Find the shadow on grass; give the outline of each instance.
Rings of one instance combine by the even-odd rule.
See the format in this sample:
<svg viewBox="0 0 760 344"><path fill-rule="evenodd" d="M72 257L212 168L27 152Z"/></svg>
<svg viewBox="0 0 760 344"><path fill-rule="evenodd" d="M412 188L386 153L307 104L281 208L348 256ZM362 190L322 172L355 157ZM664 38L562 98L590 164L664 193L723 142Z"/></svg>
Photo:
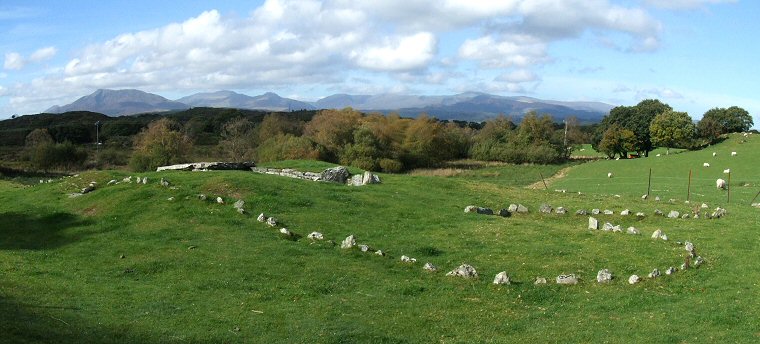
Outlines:
<svg viewBox="0 0 760 344"><path fill-rule="evenodd" d="M19 212L0 213L0 249L26 249L35 250L56 248L79 240L87 234L82 232L70 233L63 233L68 229L90 225L94 221L83 219L73 214L61 212L38 216Z"/></svg>
<svg viewBox="0 0 760 344"><path fill-rule="evenodd" d="M73 307L58 305L43 305L31 303L21 303L0 294L0 342L5 343L114 343L137 342L148 342L146 338L132 329L127 328L119 329L110 329L90 323L82 323L82 317L78 314L83 310Z"/></svg>

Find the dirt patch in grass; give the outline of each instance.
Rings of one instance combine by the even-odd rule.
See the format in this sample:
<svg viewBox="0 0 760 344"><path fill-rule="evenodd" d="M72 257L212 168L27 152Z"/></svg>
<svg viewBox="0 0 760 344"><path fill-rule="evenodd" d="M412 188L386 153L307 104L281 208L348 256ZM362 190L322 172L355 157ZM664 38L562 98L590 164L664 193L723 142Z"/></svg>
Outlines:
<svg viewBox="0 0 760 344"><path fill-rule="evenodd" d="M570 170L574 166L570 166L560 170L555 174L550 177L543 179L546 183L546 187L550 186L555 181L565 177ZM537 182L527 186L526 188L533 189L543 189L545 188L543 180Z"/></svg>

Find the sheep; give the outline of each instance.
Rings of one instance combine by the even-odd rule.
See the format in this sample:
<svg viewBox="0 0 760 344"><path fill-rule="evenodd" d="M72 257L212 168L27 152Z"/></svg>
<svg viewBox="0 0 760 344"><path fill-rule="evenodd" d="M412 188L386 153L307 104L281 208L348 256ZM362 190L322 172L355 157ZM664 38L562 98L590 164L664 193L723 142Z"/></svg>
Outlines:
<svg viewBox="0 0 760 344"><path fill-rule="evenodd" d="M726 189L726 181L722 179L717 179L716 181L716 185L717 189Z"/></svg>
<svg viewBox="0 0 760 344"><path fill-rule="evenodd" d="M715 152L713 152L712 155L714 157L718 154Z"/></svg>
<svg viewBox="0 0 760 344"><path fill-rule="evenodd" d="M705 162L704 164L703 162L703 166L706 167L710 167L710 164Z"/></svg>
<svg viewBox="0 0 760 344"><path fill-rule="evenodd" d="M610 172L608 172L607 176L608 178L612 178L613 174Z"/></svg>
<svg viewBox="0 0 760 344"><path fill-rule="evenodd" d="M731 155L732 157L737 155L737 152L733 151L732 150Z"/></svg>
<svg viewBox="0 0 760 344"><path fill-rule="evenodd" d="M730 174L730 169L726 169L722 172L725 174Z"/></svg>

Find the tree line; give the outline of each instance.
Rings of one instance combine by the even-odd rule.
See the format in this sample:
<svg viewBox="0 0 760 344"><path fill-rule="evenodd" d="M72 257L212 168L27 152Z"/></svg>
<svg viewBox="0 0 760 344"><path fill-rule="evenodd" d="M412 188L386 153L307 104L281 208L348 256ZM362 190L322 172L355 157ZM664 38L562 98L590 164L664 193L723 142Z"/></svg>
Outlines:
<svg viewBox="0 0 760 344"><path fill-rule="evenodd" d="M605 116L595 131L592 141L592 148L604 153L610 158L618 157L626 159L631 151L640 156L648 156L649 152L658 147L696 149L718 142L724 134L747 131L753 126L753 119L746 110L736 106L725 108L713 108L706 112L701 120L695 124L691 117L685 112L674 111L669 105L653 99L646 99L634 106L619 106L612 109L609 115Z"/></svg>
<svg viewBox="0 0 760 344"><path fill-rule="evenodd" d="M508 117L499 117L481 124L462 122L442 121L423 115L416 118L403 118L396 114L364 114L351 108L339 110L321 110L308 120L294 120L285 114L274 113L265 116L259 124L243 116L234 118L223 124L219 133L220 139L212 154L230 161L256 161L261 162L294 159L314 159L349 165L371 171L398 172L416 168L437 166L446 161L467 158L515 163L555 163L565 161L569 156L571 145L583 142L584 137L576 120L569 120L566 126L555 123L550 116L528 113L517 125ZM130 160L131 167L137 170L149 170L161 165L183 162L189 159L193 147L189 130L170 118L164 118L149 124L134 140L135 149Z"/></svg>

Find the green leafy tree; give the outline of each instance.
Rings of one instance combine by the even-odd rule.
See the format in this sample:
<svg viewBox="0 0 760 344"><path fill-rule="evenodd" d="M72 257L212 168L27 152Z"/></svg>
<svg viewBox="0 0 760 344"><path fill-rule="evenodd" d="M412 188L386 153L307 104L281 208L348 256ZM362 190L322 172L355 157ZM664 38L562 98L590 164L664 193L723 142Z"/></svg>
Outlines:
<svg viewBox="0 0 760 344"><path fill-rule="evenodd" d="M626 157L629 151L634 151L636 146L636 138L634 133L630 130L624 128L615 122L605 131L597 149L601 152L605 153L609 158L614 158L616 154L622 158Z"/></svg>
<svg viewBox="0 0 760 344"><path fill-rule="evenodd" d="M722 133L724 129L718 121L711 117L704 117L697 123L696 129L698 137L705 139L707 142L712 143L716 142Z"/></svg>
<svg viewBox="0 0 760 344"><path fill-rule="evenodd" d="M597 150L603 136L606 132L613 124L617 124L623 128L629 130L634 133L635 139L634 148L630 151L635 151L646 156L654 147L651 140L650 127L651 123L658 114L668 111L673 111L670 106L655 99L646 99L633 106L620 106L613 108L608 116L605 116L597 129L596 133L592 142L592 146Z"/></svg>
<svg viewBox="0 0 760 344"><path fill-rule="evenodd" d="M715 108L708 110L703 116L703 120L708 118L717 122L721 128L721 133L726 133L741 132L749 130L754 124L752 118L746 110L737 106L733 106L728 108Z"/></svg>
<svg viewBox="0 0 760 344"><path fill-rule="evenodd" d="M657 146L666 147L669 154L669 148L676 148L681 147L685 148L690 146L695 135L695 127L691 118L686 112L668 111L657 116L652 122L650 129L653 143Z"/></svg>

